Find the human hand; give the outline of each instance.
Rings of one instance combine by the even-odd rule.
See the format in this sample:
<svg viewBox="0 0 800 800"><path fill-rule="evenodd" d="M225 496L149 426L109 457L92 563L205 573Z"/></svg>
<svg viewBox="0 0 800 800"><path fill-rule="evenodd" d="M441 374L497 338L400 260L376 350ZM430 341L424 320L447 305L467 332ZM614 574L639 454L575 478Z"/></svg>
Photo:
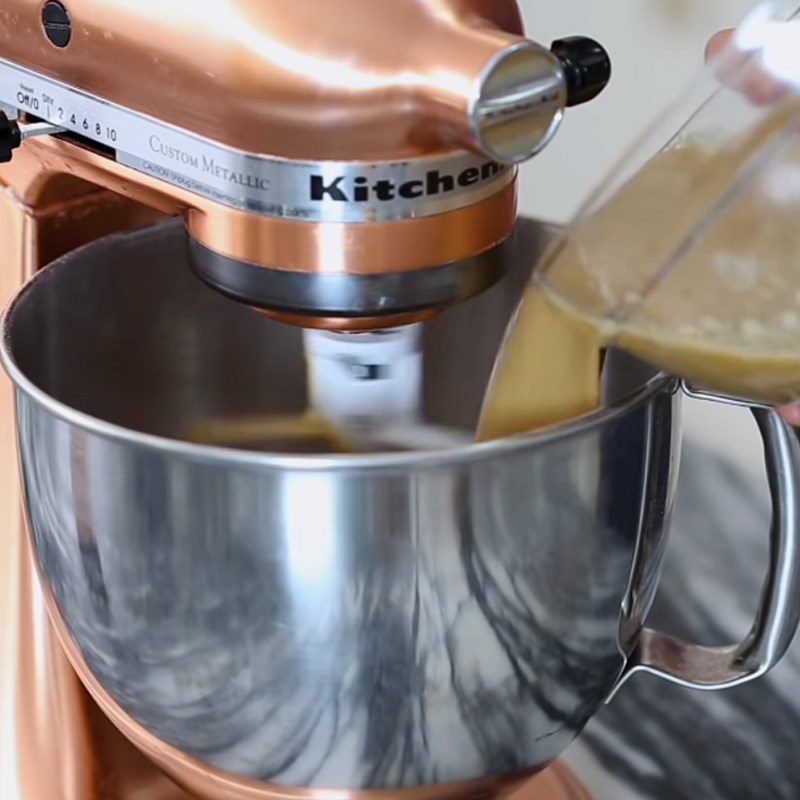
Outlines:
<svg viewBox="0 0 800 800"><path fill-rule="evenodd" d="M785 94L786 88L781 82L757 69L743 69L750 55L743 52L740 57L733 53L724 63L718 67L717 76L723 83L743 93L754 103L758 105L766 105L779 101ZM717 33L707 42L705 54L706 60L710 61L717 57L727 49L732 41L734 32L731 28Z"/></svg>

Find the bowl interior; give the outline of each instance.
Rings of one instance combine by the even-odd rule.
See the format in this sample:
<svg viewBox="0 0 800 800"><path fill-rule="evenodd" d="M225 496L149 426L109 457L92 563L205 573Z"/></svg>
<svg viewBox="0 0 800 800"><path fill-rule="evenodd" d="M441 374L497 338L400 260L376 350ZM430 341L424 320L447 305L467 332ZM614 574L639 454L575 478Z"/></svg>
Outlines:
<svg viewBox="0 0 800 800"><path fill-rule="evenodd" d="M39 274L17 299L6 320L6 344L15 363L29 380L58 402L96 418L137 431L185 441L209 421L300 414L309 407L309 389L302 330L272 320L207 288L191 272L186 233L177 220L132 233L111 236L71 253ZM520 221L506 278L483 294L448 310L422 325L423 372L422 391L423 422L451 431L454 442L472 437L491 370L509 320L538 257L551 237L552 228L530 221ZM654 371L618 353L607 357L604 369L604 402L613 402L644 385Z"/></svg>

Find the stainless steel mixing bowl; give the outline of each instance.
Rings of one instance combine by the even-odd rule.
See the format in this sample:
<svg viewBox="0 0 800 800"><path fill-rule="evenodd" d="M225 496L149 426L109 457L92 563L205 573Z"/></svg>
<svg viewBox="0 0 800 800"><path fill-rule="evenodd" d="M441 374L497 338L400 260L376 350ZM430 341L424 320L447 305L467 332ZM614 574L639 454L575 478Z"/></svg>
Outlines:
<svg viewBox="0 0 800 800"><path fill-rule="evenodd" d="M208 291L190 273L183 229L169 223L145 231L110 238L72 254L40 273L19 295L4 318L3 360L16 385L17 415L26 505L38 566L60 614L93 674L129 715L166 742L225 770L289 786L362 788L399 787L463 780L533 768L556 757L629 674L646 669L687 684L715 688L748 680L772 666L786 649L798 622L798 441L772 411L755 409L764 437L775 508L771 564L758 619L744 644L711 650L641 628L656 587L677 466L679 390L675 381L613 353L606 363L606 408L575 422L534 435L428 452L309 456L269 454L187 443L187 431L207 419L302 410L308 400L301 333ZM517 258L505 283L425 324L425 406L427 421L471 433L503 330L546 232L530 222L520 229Z"/></svg>

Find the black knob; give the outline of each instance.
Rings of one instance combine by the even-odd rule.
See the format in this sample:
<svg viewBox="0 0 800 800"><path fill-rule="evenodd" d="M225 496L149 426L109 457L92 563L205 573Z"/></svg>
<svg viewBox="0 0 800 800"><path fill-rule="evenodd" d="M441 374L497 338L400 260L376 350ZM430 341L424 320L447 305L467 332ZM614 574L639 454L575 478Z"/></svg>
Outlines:
<svg viewBox="0 0 800 800"><path fill-rule="evenodd" d="M606 50L597 42L587 37L574 36L558 40L552 44L551 51L561 62L566 76L568 92L568 106L576 106L596 98L609 82L612 70L611 60Z"/></svg>
<svg viewBox="0 0 800 800"><path fill-rule="evenodd" d="M72 36L72 26L68 11L62 3L57 0L49 0L42 9L42 23L46 36L52 44L59 48L65 48L70 43Z"/></svg>
<svg viewBox="0 0 800 800"><path fill-rule="evenodd" d="M20 146L22 139L20 128L17 122L9 119L5 113L0 110L0 163L8 163L11 159L13 151Z"/></svg>

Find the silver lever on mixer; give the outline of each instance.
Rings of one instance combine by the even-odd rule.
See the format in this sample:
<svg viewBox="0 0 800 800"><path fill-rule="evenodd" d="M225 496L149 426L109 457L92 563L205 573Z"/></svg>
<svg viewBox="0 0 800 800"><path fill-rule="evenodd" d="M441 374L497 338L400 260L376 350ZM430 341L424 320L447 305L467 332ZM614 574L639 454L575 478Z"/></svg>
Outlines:
<svg viewBox="0 0 800 800"><path fill-rule="evenodd" d="M10 161L14 151L25 140L38 137L62 133L66 130L51 123L39 121L26 123L13 118L4 110L0 109L0 163L6 163Z"/></svg>

